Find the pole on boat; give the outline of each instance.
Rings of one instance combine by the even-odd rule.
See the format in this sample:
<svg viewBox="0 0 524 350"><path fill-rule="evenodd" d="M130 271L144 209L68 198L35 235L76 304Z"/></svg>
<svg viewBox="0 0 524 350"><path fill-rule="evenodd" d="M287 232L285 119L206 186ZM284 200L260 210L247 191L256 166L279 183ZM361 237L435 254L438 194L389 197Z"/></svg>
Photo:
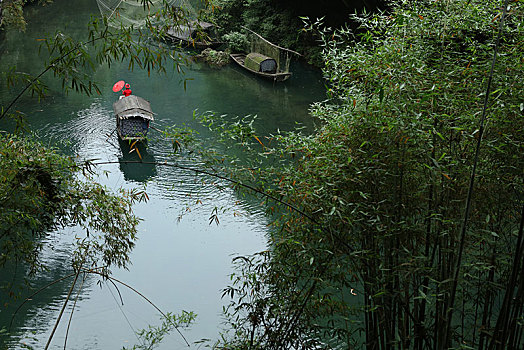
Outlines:
<svg viewBox="0 0 524 350"><path fill-rule="evenodd" d="M117 129L119 127L116 127L111 133L107 135L106 141L110 140L109 139L112 135Z"/></svg>
<svg viewBox="0 0 524 350"><path fill-rule="evenodd" d="M161 130L153 126L150 126L150 128L156 131L163 133L164 131Z"/></svg>

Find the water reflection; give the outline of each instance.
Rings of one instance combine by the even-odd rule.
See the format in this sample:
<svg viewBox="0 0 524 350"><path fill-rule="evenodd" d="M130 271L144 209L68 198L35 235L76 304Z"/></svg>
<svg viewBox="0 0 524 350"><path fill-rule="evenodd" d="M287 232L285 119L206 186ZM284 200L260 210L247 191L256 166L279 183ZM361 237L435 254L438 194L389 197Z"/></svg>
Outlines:
<svg viewBox="0 0 524 350"><path fill-rule="evenodd" d="M241 68L231 64L220 69L212 68L203 64L194 64L191 71L186 74L195 79L188 84L185 94L179 96L192 102L194 107L188 110L213 111L220 115L225 114L231 117L250 115L258 115L258 120L254 125L261 134L267 134L274 133L277 129L284 130L291 130L298 123L307 127L313 127L313 121L308 112L310 103L323 99L321 76L318 71L305 67L302 63L295 62L292 66L296 73L287 82L274 83L250 74Z"/></svg>
<svg viewBox="0 0 524 350"><path fill-rule="evenodd" d="M38 347L38 344L42 345L42 340L48 337L48 329L42 324L53 324L73 280L72 271L70 267L70 250L76 233L80 234L79 228L68 228L58 232L52 232L46 239L46 246L53 248L41 250L41 259L46 262L48 269L39 272L31 278L32 282L37 281L37 283L26 285L25 265L21 264L11 264L1 270L0 281L1 286L8 282L13 284L11 297L3 290L1 290L0 297L2 308L0 312L0 330L3 326L12 333L8 334L0 334L0 350L4 343L9 349L29 348L24 345ZM93 287L94 281L87 279L80 290L80 282L72 294L77 301L78 305L89 299L89 294ZM67 310L71 311L71 304Z"/></svg>
<svg viewBox="0 0 524 350"><path fill-rule="evenodd" d="M134 143L118 139L120 149L122 154L119 158L119 168L123 174L126 181L133 181L138 183L142 183L146 182L157 175L156 160L153 154L149 151L147 142L140 142Z"/></svg>

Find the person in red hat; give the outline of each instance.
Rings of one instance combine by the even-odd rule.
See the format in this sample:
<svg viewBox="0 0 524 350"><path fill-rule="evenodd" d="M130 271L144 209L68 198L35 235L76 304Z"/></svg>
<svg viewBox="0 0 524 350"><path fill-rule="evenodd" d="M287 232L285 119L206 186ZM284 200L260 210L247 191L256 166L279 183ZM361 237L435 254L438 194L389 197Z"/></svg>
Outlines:
<svg viewBox="0 0 524 350"><path fill-rule="evenodd" d="M123 90L123 94L125 98L126 97L132 94L132 90L130 88L130 84L126 83L125 86L125 88L127 89Z"/></svg>

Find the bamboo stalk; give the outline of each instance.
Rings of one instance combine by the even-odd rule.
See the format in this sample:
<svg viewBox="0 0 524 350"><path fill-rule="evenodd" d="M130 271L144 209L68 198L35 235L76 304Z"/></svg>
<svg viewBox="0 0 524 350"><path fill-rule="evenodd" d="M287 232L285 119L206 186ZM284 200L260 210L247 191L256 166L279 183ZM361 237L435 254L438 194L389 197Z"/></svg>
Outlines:
<svg viewBox="0 0 524 350"><path fill-rule="evenodd" d="M482 142L487 114L488 103L491 92L491 86L494 74L494 70L500 45L500 41L502 34L502 30L504 21L507 11L509 0L506 0L503 8L499 26L499 31L494 50L492 62L487 84L482 113L479 123L479 131L470 178L464 213L463 221L461 226L457 260L454 269L453 278L453 282L446 312L446 328L443 345L450 346L452 341L451 337L452 319L456 294L461 267L462 257L464 251L466 234L468 225L472 198L481 144Z"/></svg>
<svg viewBox="0 0 524 350"><path fill-rule="evenodd" d="M496 324L488 349L491 350L495 348L500 349L505 348L506 342L509 335L509 331L508 326L510 322L511 310L511 306L514 292L517 285L518 274L523 254L523 242L524 220L524 207L523 205L521 216L519 230L512 268L511 276L508 282L502 305L499 312Z"/></svg>

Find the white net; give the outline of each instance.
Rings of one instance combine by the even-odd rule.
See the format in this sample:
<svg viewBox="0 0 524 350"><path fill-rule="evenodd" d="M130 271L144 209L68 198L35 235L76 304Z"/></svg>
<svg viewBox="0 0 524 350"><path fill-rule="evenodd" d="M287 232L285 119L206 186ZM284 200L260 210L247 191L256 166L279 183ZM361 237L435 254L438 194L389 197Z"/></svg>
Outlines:
<svg viewBox="0 0 524 350"><path fill-rule="evenodd" d="M181 10L190 17L196 16L195 11L188 0L96 0L102 16L107 17L110 25L117 27L123 26L126 27L132 26L137 27L142 27L145 25L147 17L155 14L162 10L166 5Z"/></svg>

